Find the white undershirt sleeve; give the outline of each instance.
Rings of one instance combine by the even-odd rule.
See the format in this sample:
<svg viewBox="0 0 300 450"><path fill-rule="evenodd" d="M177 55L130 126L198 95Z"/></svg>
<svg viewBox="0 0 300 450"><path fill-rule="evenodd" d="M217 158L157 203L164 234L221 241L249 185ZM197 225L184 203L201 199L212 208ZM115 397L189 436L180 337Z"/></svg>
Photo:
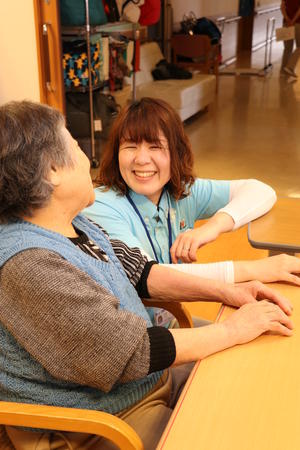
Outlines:
<svg viewBox="0 0 300 450"><path fill-rule="evenodd" d="M182 272L198 276L202 278L212 279L229 283L234 283L234 266L232 261L225 261L221 262L212 263L204 264L163 264L164 267L168 267Z"/></svg>
<svg viewBox="0 0 300 450"><path fill-rule="evenodd" d="M226 206L217 212L224 212L230 215L233 219L235 223L233 229L236 229L242 226L268 212L276 202L277 197L275 191L268 185L260 181L253 179L246 180L230 180L230 201Z"/></svg>

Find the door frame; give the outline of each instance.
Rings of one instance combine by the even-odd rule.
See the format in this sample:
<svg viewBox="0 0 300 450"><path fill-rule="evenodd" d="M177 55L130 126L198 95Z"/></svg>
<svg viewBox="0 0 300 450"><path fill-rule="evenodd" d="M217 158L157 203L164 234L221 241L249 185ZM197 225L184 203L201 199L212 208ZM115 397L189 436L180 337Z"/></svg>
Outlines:
<svg viewBox="0 0 300 450"><path fill-rule="evenodd" d="M40 101L58 109L65 115L65 94L63 77L62 54L61 28L60 21L59 0L33 0L34 4L34 10L38 60L40 96Z"/></svg>

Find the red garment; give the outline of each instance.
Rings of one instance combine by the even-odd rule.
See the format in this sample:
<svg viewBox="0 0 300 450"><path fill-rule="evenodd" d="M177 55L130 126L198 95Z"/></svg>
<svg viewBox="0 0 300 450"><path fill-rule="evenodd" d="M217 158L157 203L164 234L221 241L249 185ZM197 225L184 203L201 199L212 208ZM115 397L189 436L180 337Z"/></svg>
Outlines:
<svg viewBox="0 0 300 450"><path fill-rule="evenodd" d="M292 20L295 15L299 9L300 7L300 0L285 0L285 4L286 10L288 17ZM300 16L297 21L297 23L300 23Z"/></svg>
<svg viewBox="0 0 300 450"><path fill-rule="evenodd" d="M134 49L133 66L133 71L135 72L140 71L140 40L135 40L134 43Z"/></svg>
<svg viewBox="0 0 300 450"><path fill-rule="evenodd" d="M147 26L152 25L158 22L160 18L160 0L145 0L145 2L140 8L141 12L139 22L141 25L145 25Z"/></svg>

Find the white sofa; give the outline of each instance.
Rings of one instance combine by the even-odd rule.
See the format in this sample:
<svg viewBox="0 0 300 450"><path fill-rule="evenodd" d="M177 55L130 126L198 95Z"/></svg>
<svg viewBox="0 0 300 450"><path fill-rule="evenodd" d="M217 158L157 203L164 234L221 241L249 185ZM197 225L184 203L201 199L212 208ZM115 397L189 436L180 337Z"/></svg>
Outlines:
<svg viewBox="0 0 300 450"><path fill-rule="evenodd" d="M136 98L139 99L145 96L163 99L173 106L183 121L209 105L214 100L216 93L216 79L215 75L196 73L191 79L183 80L179 80L175 79L154 81L151 72L159 61L164 58L157 43L152 42L141 45L140 50L140 71L136 73Z"/></svg>

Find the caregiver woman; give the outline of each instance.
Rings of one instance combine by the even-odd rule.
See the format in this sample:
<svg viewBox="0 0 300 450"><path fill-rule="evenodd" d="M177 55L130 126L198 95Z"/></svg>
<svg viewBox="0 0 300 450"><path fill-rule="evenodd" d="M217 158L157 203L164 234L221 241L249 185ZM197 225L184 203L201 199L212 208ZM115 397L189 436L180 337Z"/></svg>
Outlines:
<svg viewBox="0 0 300 450"><path fill-rule="evenodd" d="M254 179L244 180L224 181L195 178L193 172L193 157L191 147L179 117L172 107L162 100L150 98L143 98L124 109L115 122L107 148L103 155L98 180L100 187L95 189L96 199L94 205L84 212L87 216L103 226L109 233L111 237L122 240L132 247L140 247L153 259L165 264L181 262L190 263L196 260L196 251L202 246L214 240L222 233L236 229L269 211L276 200L276 194L270 186ZM299 284L299 278L291 273L300 272L300 259L285 255L252 261L229 261L211 264L178 264L176 268L206 277L230 282L257 279L266 282L284 280ZM201 228L192 229L196 220L210 218Z"/></svg>

